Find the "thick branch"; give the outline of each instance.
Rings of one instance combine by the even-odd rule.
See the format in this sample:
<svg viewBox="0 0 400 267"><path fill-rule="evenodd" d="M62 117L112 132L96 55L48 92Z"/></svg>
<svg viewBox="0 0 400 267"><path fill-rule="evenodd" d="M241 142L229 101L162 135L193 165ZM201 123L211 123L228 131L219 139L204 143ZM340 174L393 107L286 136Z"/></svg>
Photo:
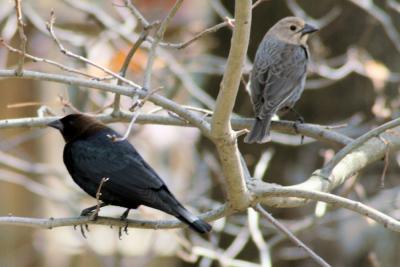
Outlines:
<svg viewBox="0 0 400 267"><path fill-rule="evenodd" d="M267 183L259 183L257 188L254 188L256 199L261 200L262 198L279 197L287 199L293 197L325 202L335 207L339 207L347 209L353 211L371 219L383 225L384 227L397 232L400 232L400 221L397 220L373 208L356 201L351 200L346 198L331 194L323 192L318 192L305 189L297 189L293 187L289 187L271 186L269 185L265 186L262 185Z"/></svg>
<svg viewBox="0 0 400 267"><path fill-rule="evenodd" d="M243 67L246 57L250 34L251 18L251 6L252 4L250 0L239 0L235 2L235 26L231 42L231 48L229 54L225 71L218 96L212 121L211 132L212 138L217 147L228 189L228 200L232 207L239 210L247 208L248 204L248 194L242 169L235 135L231 127L230 121L231 115L235 102L241 79Z"/></svg>
<svg viewBox="0 0 400 267"><path fill-rule="evenodd" d="M387 143L385 143L378 137L372 137L367 141L356 149L350 152L339 162L335 166L329 176L328 178L321 174L321 170L315 171L311 177L301 184L285 187L289 190L301 190L329 192L341 184L347 179L367 166L383 158L386 154L387 148L389 145L392 152L400 150L400 126L388 130L381 135ZM279 198L265 194L265 198L262 199L263 204L276 207L295 207L307 204L309 202L305 199L281 197ZM275 185L263 183L257 180L250 180L248 184L249 189L257 194L264 190L268 191Z"/></svg>

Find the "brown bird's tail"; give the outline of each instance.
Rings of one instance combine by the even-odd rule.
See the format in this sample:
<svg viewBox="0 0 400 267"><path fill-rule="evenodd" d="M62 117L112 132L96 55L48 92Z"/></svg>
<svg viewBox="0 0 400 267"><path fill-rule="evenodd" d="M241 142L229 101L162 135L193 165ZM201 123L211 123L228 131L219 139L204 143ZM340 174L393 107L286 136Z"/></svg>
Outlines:
<svg viewBox="0 0 400 267"><path fill-rule="evenodd" d="M271 140L269 132L270 132L271 117L269 115L269 117L262 119L256 118L251 130L247 135L244 140L245 143L265 143Z"/></svg>
<svg viewBox="0 0 400 267"><path fill-rule="evenodd" d="M189 225L189 227L201 234L203 234L211 231L212 227L211 225L197 217L192 214L182 206L178 206L176 210L176 211L179 215L176 217L180 220L184 222Z"/></svg>

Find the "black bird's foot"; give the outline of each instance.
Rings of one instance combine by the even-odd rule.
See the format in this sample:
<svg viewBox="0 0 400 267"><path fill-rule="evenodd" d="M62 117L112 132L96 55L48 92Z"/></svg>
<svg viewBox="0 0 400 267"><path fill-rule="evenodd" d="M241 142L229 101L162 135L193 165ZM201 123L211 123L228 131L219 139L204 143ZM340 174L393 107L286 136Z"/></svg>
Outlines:
<svg viewBox="0 0 400 267"><path fill-rule="evenodd" d="M89 228L88 224L82 224L84 225L79 225L81 234L83 237L83 238L87 239L86 232L89 232ZM76 231L77 225L72 226L74 227L74 231L75 229Z"/></svg>
<svg viewBox="0 0 400 267"><path fill-rule="evenodd" d="M126 234L124 235L129 235L128 228L128 223L126 220L126 223L124 227L119 227L118 236L119 236L119 240L122 240L122 236L124 232Z"/></svg>
<svg viewBox="0 0 400 267"><path fill-rule="evenodd" d="M103 203L99 203L99 204L89 207L83 210L82 211L80 215L81 216L90 216L90 220L94 221L97 220L100 209L101 208L108 205L109 204Z"/></svg>
<svg viewBox="0 0 400 267"><path fill-rule="evenodd" d="M121 221L125 221L125 226L123 227L119 227L119 231L118 232L120 241L122 238L122 233L123 231L126 235L130 234L128 232L128 221L126 221L127 218L130 211L130 209L128 209L121 215L120 219Z"/></svg>

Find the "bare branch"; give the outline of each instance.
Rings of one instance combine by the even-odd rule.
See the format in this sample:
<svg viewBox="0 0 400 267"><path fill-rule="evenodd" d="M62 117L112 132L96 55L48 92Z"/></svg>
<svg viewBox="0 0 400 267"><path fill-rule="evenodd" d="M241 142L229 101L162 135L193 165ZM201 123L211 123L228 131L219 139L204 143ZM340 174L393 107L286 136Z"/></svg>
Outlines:
<svg viewBox="0 0 400 267"><path fill-rule="evenodd" d="M186 48L187 47L199 39L203 37L208 34L217 32L219 30L227 26L229 26L229 22L228 21L224 21L211 27L204 30L197 34L192 38L184 42L178 43L168 43L160 42L160 46L169 48L182 49Z"/></svg>
<svg viewBox="0 0 400 267"><path fill-rule="evenodd" d="M141 34L138 39L132 47L128 53L119 72L120 76L122 77L126 77L126 73L132 58L137 50L146 38L148 34L148 28L146 28ZM114 102L113 107L113 113L117 115L119 111L120 113L120 94L115 94ZM122 84L121 80L118 80L117 85L121 85Z"/></svg>
<svg viewBox="0 0 400 267"><path fill-rule="evenodd" d="M86 58L71 52L64 47L55 34L53 26L55 21L55 16L53 12L52 11L50 21L51 22L47 23L47 28L51 36L56 43L62 53L68 56L76 59L86 63L99 69L121 81L126 83L134 87L138 87L138 85L133 82L132 81L125 78L118 74L113 72L108 69L93 62Z"/></svg>
<svg viewBox="0 0 400 267"><path fill-rule="evenodd" d="M258 249L260 253L260 259L261 267L271 267L272 265L271 257L270 252L270 247L265 241L261 231L259 227L259 213L256 212L252 209L248 209L247 213L248 213L249 228L250 230L251 236Z"/></svg>
<svg viewBox="0 0 400 267"><path fill-rule="evenodd" d="M239 155L237 144L236 137L231 127L230 120L231 115L236 98L240 83L243 67L246 57L250 34L251 16L251 0L244 1L235 1L235 25L226 69L218 96L216 105L212 119L211 128L212 139L216 145L222 164L223 170L228 188L228 201L234 208L239 210L247 207L249 199Z"/></svg>
<svg viewBox="0 0 400 267"><path fill-rule="evenodd" d="M391 17L382 10L379 6L375 5L373 1L371 0L365 0L361 1L355 0L347 0L351 2L355 5L361 8L377 20L381 24L387 35L398 52L400 52L400 35L392 21Z"/></svg>
<svg viewBox="0 0 400 267"><path fill-rule="evenodd" d="M335 207L339 207L347 209L355 212L371 219L384 226L384 227L396 232L400 232L400 222L392 217L389 216L384 213L377 210L362 203L342 197L328 193L322 192L313 191L305 189L298 189L294 187L290 187L272 186L265 183L259 182L257 188L254 188L254 192L257 200L260 200L264 198L277 197L277 196L282 197L287 199L293 197L325 202Z"/></svg>
<svg viewBox="0 0 400 267"><path fill-rule="evenodd" d="M26 79L31 79L51 81L67 84L74 84L83 87L96 88L96 89L128 96L132 96L136 94L143 98L148 97L148 100L159 106L160 106L177 114L200 129L205 136L210 136L210 128L208 123L200 116L188 110L176 103L166 98L156 94L150 94L137 85L127 87L127 86L112 85L101 81L89 80L57 74L52 74L30 71L24 71L24 75L19 78ZM0 70L0 77L16 78L15 72L8 70Z"/></svg>
<svg viewBox="0 0 400 267"><path fill-rule="evenodd" d="M102 203L100 199L102 194L101 192L103 185L110 179L106 177L103 177L101 180L96 193L96 202L97 202L95 211L89 216L91 220L94 220L98 218L98 214L99 214Z"/></svg>
<svg viewBox="0 0 400 267"><path fill-rule="evenodd" d="M144 78L143 87L148 89L151 87L151 83L152 69L154 63L156 52L157 47L160 41L162 41L163 37L168 25L170 22L172 18L173 18L183 2L183 0L176 0L176 2L160 25L155 37L153 40L150 50L149 50L147 63L144 75Z"/></svg>
<svg viewBox="0 0 400 267"><path fill-rule="evenodd" d="M22 17L22 13L21 0L15 0L15 8L17 16L17 20L18 30L20 41L20 49L21 53L19 59L16 71L17 76L22 76L22 75L24 64L26 49L27 38L24 32L24 23Z"/></svg>
<svg viewBox="0 0 400 267"><path fill-rule="evenodd" d="M257 211L272 224L274 225L276 229L277 229L284 234L293 242L299 247L304 249L305 251L310 257L314 261L321 266L325 267L329 267L331 266L312 250L307 246L299 239L295 236L283 225L277 221L274 217L264 210L260 204L258 204L253 208Z"/></svg>
<svg viewBox="0 0 400 267"><path fill-rule="evenodd" d="M86 77L94 79L97 79L98 77L85 73L57 62L47 59L34 56L27 53L24 54L22 51L11 46L4 40L0 38L0 41L8 50L12 52L17 53L22 56L23 55L25 55L25 57L30 59L34 62L41 62L49 64L57 67L65 71L76 74Z"/></svg>
<svg viewBox="0 0 400 267"><path fill-rule="evenodd" d="M176 219L170 220L155 221L151 220L132 220L128 219L123 221L119 218L112 218L99 216L95 222L88 217L83 216L67 218L51 218L47 219L9 216L4 216L0 218L0 225L9 225L31 227L35 228L50 229L60 227L80 225L90 224L97 225L104 225L122 227L126 226L130 227L146 229L166 229L186 227L185 224ZM213 221L231 214L232 213L225 204L221 206L202 214L198 216L205 221Z"/></svg>

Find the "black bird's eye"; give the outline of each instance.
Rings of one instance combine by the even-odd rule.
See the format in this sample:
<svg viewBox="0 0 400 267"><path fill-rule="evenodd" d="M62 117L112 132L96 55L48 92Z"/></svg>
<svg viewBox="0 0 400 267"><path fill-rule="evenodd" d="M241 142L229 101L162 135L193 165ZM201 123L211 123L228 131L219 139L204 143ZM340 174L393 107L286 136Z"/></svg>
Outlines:
<svg viewBox="0 0 400 267"><path fill-rule="evenodd" d="M291 25L290 28L291 31L294 31L298 28L294 25Z"/></svg>

